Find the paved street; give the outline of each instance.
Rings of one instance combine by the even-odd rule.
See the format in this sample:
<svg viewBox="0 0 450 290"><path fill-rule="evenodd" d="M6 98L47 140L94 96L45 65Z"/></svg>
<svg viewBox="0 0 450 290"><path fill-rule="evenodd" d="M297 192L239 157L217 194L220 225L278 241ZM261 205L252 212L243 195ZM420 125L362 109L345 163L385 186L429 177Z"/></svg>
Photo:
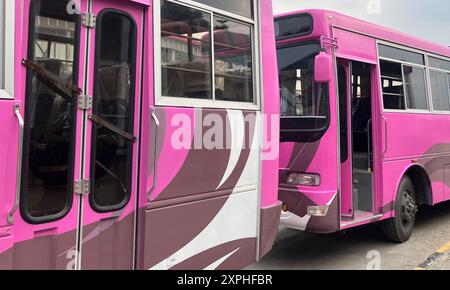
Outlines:
<svg viewBox="0 0 450 290"><path fill-rule="evenodd" d="M276 269L296 270L301 269L356 269L379 268L387 270L396 269L414 270L420 267L428 269L450 269L450 212L450 202L438 206L421 208L418 217L416 229L414 235L410 241L401 245L391 243L384 240L380 227L376 225L371 225L359 228L348 230L344 232L330 235L318 235L287 229L280 229L280 233L273 251L259 263L251 266L247 269L255 270Z"/></svg>

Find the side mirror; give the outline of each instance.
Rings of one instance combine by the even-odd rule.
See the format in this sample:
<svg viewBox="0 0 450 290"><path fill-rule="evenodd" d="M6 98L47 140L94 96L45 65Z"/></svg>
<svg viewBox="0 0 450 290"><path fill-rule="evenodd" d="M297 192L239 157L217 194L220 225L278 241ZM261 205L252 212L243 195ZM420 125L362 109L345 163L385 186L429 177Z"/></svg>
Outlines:
<svg viewBox="0 0 450 290"><path fill-rule="evenodd" d="M318 83L330 83L333 78L333 64L332 57L325 53L325 52L321 52L316 56L315 61L315 81Z"/></svg>

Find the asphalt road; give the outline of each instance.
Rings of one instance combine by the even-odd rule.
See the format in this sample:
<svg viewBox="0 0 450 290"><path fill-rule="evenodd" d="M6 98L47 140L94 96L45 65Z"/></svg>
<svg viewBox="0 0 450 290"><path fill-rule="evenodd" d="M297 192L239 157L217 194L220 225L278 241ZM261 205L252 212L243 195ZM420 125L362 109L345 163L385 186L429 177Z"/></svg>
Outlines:
<svg viewBox="0 0 450 290"><path fill-rule="evenodd" d="M385 241L379 225L374 224L349 230L339 233L328 235L321 235L306 233L284 228L280 229L276 244L272 251L262 261L249 267L250 270L346 270L354 269L359 270L371 269L396 270L412 270L424 268L429 270L442 269L450 270L450 203L446 203L433 207L422 207L418 213L416 229L411 240L403 244L395 244Z"/></svg>

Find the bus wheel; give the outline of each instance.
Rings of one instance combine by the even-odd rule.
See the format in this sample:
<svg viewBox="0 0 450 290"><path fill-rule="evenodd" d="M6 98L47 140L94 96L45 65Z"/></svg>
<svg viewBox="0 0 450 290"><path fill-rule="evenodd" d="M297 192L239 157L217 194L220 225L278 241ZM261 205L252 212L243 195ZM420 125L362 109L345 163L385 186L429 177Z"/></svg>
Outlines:
<svg viewBox="0 0 450 290"><path fill-rule="evenodd" d="M416 197L413 183L409 177L404 177L400 184L395 204L395 217L385 221L382 224L383 232L387 239L396 243L403 243L409 240L412 234L414 228L417 210Z"/></svg>

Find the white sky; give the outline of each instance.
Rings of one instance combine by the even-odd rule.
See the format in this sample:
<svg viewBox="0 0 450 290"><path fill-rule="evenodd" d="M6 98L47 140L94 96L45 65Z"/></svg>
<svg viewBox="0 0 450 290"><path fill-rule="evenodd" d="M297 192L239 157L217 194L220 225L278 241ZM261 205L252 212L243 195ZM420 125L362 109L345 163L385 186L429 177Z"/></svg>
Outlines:
<svg viewBox="0 0 450 290"><path fill-rule="evenodd" d="M450 46L450 0L273 0L274 12L276 14L304 9L315 8L326 9L336 11L388 27L445 45Z"/></svg>

